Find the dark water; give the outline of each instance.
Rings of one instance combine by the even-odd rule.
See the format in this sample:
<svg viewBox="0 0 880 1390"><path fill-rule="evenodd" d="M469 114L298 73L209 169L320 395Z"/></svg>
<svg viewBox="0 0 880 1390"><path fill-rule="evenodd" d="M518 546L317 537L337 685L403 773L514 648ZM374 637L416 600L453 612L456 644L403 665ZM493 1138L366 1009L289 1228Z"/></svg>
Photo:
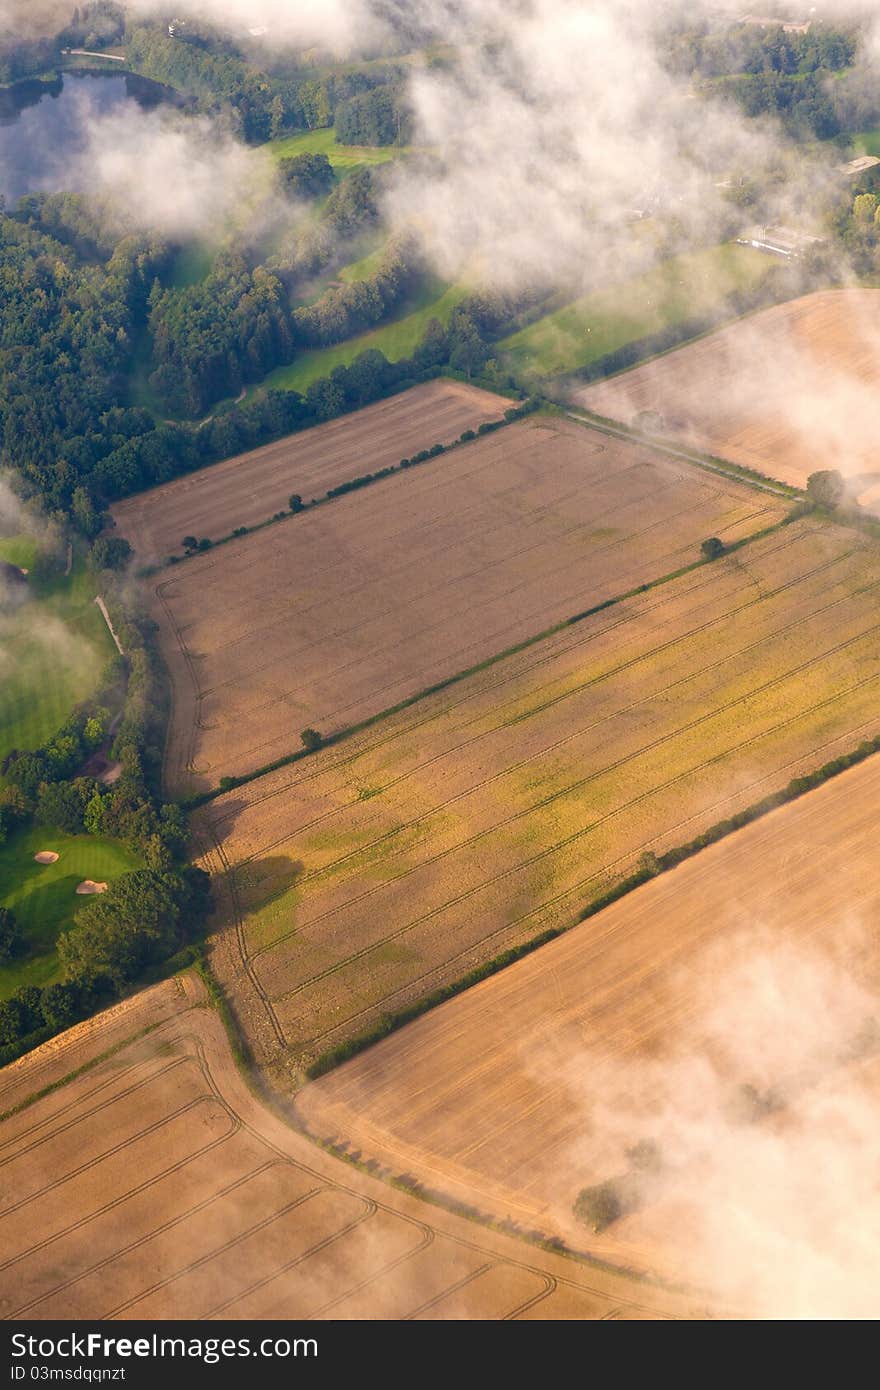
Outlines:
<svg viewBox="0 0 880 1390"><path fill-rule="evenodd" d="M162 85L129 73L67 73L51 84L26 80L0 92L0 190L9 204L27 192L67 190L76 191L88 185L87 150L90 123L131 105L146 113L165 103L182 104L178 94Z"/></svg>

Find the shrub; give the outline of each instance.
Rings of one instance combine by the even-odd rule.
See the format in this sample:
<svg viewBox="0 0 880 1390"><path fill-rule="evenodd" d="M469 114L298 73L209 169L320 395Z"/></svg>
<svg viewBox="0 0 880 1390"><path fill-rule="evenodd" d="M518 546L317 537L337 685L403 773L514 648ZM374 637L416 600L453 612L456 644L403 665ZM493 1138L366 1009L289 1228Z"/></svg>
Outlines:
<svg viewBox="0 0 880 1390"><path fill-rule="evenodd" d="M301 732L300 738L304 748L308 751L315 751L323 745L323 737L318 731L312 728L307 728Z"/></svg>
<svg viewBox="0 0 880 1390"><path fill-rule="evenodd" d="M702 556L708 560L713 560L718 558L725 553L725 544L717 537L710 537L702 542L700 547Z"/></svg>

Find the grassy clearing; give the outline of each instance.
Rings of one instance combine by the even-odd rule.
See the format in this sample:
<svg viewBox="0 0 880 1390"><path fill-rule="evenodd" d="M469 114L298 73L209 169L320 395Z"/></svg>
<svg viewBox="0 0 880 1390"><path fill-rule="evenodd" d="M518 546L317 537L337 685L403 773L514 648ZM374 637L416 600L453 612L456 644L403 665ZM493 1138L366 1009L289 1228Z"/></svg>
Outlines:
<svg viewBox="0 0 880 1390"><path fill-rule="evenodd" d="M730 243L672 258L613 287L584 296L501 341L500 350L522 371L546 376L583 367L630 342L717 308L729 294L758 284L772 268L773 260L752 249Z"/></svg>
<svg viewBox="0 0 880 1390"><path fill-rule="evenodd" d="M33 749L54 733L75 705L94 692L103 668L115 648L93 599L96 591L93 577L78 560L69 578L59 572L31 577L32 596L18 611L2 619L2 655L0 667L0 758L14 748ZM0 541L0 557L32 570L37 553L36 544L25 536Z"/></svg>
<svg viewBox="0 0 880 1390"><path fill-rule="evenodd" d="M90 900L75 893L76 886L86 878L109 882L141 866L137 857L116 841L88 836L73 836L36 826L17 835L0 848L0 903L14 911L28 941L28 953L11 963L0 965L0 998L5 998L22 985L44 986L58 978L59 968L55 945L58 935L72 925L74 913ZM41 865L34 862L34 854L45 849L53 850L61 856L55 864Z"/></svg>
<svg viewBox="0 0 880 1390"><path fill-rule="evenodd" d="M330 373L336 365L349 365L358 354L368 349L378 349L392 362L409 356L421 340L430 319L435 317L445 324L456 306L467 294L467 288L460 284L449 285L430 277L404 308L401 316L386 324L339 344L301 353L292 364L276 369L260 384L267 389L305 390L313 381Z"/></svg>
<svg viewBox="0 0 880 1390"><path fill-rule="evenodd" d="M854 144L859 154L880 157L880 128L859 133L854 140Z"/></svg>
<svg viewBox="0 0 880 1390"><path fill-rule="evenodd" d="M286 137L270 142L267 148L275 159L291 157L306 153L325 153L335 171L345 174L361 166L386 163L405 153L406 147L391 146L373 147L360 147L343 145L336 142L334 128L316 130Z"/></svg>

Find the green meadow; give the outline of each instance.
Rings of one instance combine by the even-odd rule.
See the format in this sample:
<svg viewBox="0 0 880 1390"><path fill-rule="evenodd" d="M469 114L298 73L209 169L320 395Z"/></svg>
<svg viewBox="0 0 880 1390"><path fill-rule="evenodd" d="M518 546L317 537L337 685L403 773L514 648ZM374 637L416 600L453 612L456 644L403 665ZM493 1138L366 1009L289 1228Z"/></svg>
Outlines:
<svg viewBox="0 0 880 1390"><path fill-rule="evenodd" d="M679 255L606 289L588 294L541 318L500 342L499 349L519 371L547 377L584 366L636 340L718 308L732 292L759 284L773 266L773 259L751 248L730 244Z"/></svg>
<svg viewBox="0 0 880 1390"><path fill-rule="evenodd" d="M396 146L365 147L343 145L336 142L333 127L288 136L271 142L266 147L276 159L285 158L307 153L325 153L335 171L347 173L358 167L387 163L406 152L406 147Z"/></svg>
<svg viewBox="0 0 880 1390"><path fill-rule="evenodd" d="M859 133L854 139L854 144L859 154L880 157L880 128Z"/></svg>
<svg viewBox="0 0 880 1390"><path fill-rule="evenodd" d="M17 834L0 847L0 903L13 911L26 938L27 951L9 963L0 964L0 998L5 998L22 985L44 986L60 978L55 945L58 935L72 925L75 912L90 901L89 897L75 894L77 885L86 879L107 883L141 866L139 859L117 841L84 835L74 836L36 826ZM44 865L35 862L34 855L44 849L60 854L57 863Z"/></svg>
<svg viewBox="0 0 880 1390"><path fill-rule="evenodd" d="M261 383L262 389L282 389L304 391L314 380L326 376L338 365L349 365L363 350L374 349L381 351L389 361L397 361L410 355L423 337L428 322L435 317L442 323L447 323L453 310L469 291L463 284L448 284L429 276L419 290L410 300L398 317L374 329L335 345L299 353L293 362L272 372ZM372 258L356 263L361 267Z"/></svg>
<svg viewBox="0 0 880 1390"><path fill-rule="evenodd" d="M70 577L43 565L37 566L37 544L27 536L0 540L0 558L28 569L30 594L19 607L0 616L0 759L13 749L36 749L60 727L75 705L94 693L104 668L115 649L98 608L94 605L95 581L80 559L75 562Z"/></svg>

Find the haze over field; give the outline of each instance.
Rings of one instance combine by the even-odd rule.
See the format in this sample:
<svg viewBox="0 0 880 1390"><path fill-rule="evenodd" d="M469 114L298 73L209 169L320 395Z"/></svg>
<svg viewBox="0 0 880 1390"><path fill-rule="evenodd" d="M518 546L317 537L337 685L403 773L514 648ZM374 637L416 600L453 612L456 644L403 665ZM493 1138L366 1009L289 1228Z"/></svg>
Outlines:
<svg viewBox="0 0 880 1390"><path fill-rule="evenodd" d="M727 881L715 916L698 899L690 958L670 849L705 865L705 843L877 735L879 549L865 520L806 505L787 513L815 470L839 470L865 505L880 508L880 205L866 198L861 244L852 188L839 167L856 147L854 113L875 110L880 87L880 0L829 0L809 12L819 22L865 21L853 67L809 72L833 110L850 114L838 142L747 114L719 82L675 67L669 31L719 12L712 0L181 0L173 15L213 21L264 62L262 124L254 135L215 71L189 109L125 102L111 113L74 91L82 142L69 160L60 150L49 173L91 199L39 199L8 209L1 291L16 296L16 324L0 340L0 436L26 503L0 473L0 539L25 534L62 555L41 592L0 588L0 732L31 753L68 709L30 740L19 732L36 690L95 688L110 645L91 596L112 593L133 611L146 593L166 668L153 685L151 649L134 646L124 795L95 788L88 805L162 864L183 855L185 810L160 801L199 792L190 852L210 868L217 889L209 961L264 1081L291 1092L431 991L458 989L528 947L540 931L581 936L596 968L578 998L531 1011L491 1104L479 1100L484 1077L504 1070L495 1029L513 1013L487 1010L486 1032L461 1027L452 1045L474 1048L467 1087L454 1066L440 1069L429 1115L431 1052L389 1070L394 1106L407 1083L418 1093L402 1144L426 1162L417 1180L486 1162L486 1191L523 1178L520 1216L550 1214L578 1249L605 1255L571 1207L579 1187L614 1176L639 1140L658 1146L642 1212L616 1224L642 1269L711 1289L733 1304L780 1317L877 1316L880 1282L878 930L857 910L858 886L843 843L817 844L796 829L783 857L820 886L835 913L798 916L779 876L767 876L781 917L798 917L788 940L756 901L740 906L754 861ZM322 149L314 188L285 183L286 147L315 134L334 140L357 84L318 120L276 84L333 66L399 59L407 134L331 170ZM635 371L612 375L620 344L522 369L505 337L585 302L583 331L598 337L598 293L609 298ZM611 969L619 935L600 949L609 887L673 885L632 962L603 997L600 974ZM425 313L419 346L354 355L300 389L282 374L323 352ZM57 33L74 0L0 0L0 33ZM700 303L684 278L689 257L749 262ZM784 265L749 243L748 228L793 227L802 251ZM552 1093L530 1139L539 1105L505 1107L510 1074ZM326 1089L371 1067L408 1027L337 1068ZM716 464L606 425L609 419L716 455ZM168 0L130 0L128 13L167 26ZM369 1140L383 1131L374 1092L354 1112ZM158 34L168 83L180 50ZM553 1127L575 1116L574 1142L554 1143ZM662 948L677 962L653 997ZM498 1166L485 1159L501 1115Z"/></svg>

